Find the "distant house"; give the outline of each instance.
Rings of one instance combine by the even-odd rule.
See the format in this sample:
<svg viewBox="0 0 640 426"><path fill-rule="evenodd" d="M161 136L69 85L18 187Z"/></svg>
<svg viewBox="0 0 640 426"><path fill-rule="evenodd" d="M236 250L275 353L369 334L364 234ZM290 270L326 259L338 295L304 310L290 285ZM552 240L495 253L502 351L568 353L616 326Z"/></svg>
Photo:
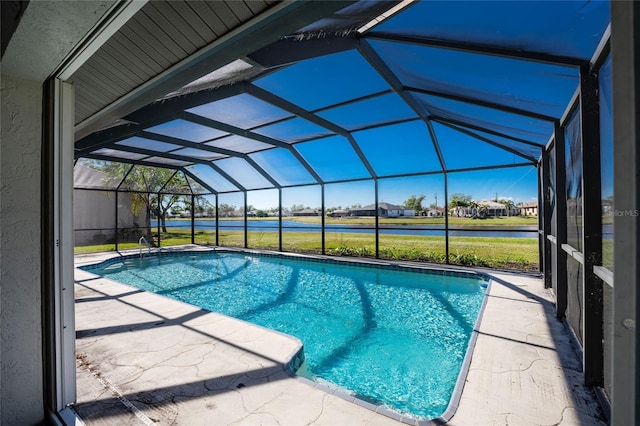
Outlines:
<svg viewBox="0 0 640 426"><path fill-rule="evenodd" d="M464 217L487 217L510 216L519 214L517 208L508 209L504 204L489 200L480 200L478 201L472 201L474 206L459 207L455 207L450 210L450 214L453 216Z"/></svg>
<svg viewBox="0 0 640 426"><path fill-rule="evenodd" d="M302 209L304 210L295 211L293 212L293 216L320 216L321 214L320 210L314 209Z"/></svg>
<svg viewBox="0 0 640 426"><path fill-rule="evenodd" d="M435 208L430 208L422 212L422 216L431 217L443 217L445 213L446 209L439 207Z"/></svg>
<svg viewBox="0 0 640 426"><path fill-rule="evenodd" d="M328 216L333 217L345 217L349 215L349 211L347 210L342 209L338 209L329 213Z"/></svg>
<svg viewBox="0 0 640 426"><path fill-rule="evenodd" d="M378 204L378 217L411 217L415 216L414 210L403 206L394 205L386 202L382 202ZM349 209L349 216L353 216L376 217L376 208L374 204L373 204L359 208Z"/></svg>
<svg viewBox="0 0 640 426"><path fill-rule="evenodd" d="M534 202L522 203L517 207L520 213L520 215L527 216L538 216L538 202L536 201L532 201Z"/></svg>
<svg viewBox="0 0 640 426"><path fill-rule="evenodd" d="M486 216L494 217L497 216L505 216L514 215L516 211L509 211L505 205L501 203L489 200L483 200L477 202L480 208L484 208L486 212Z"/></svg>

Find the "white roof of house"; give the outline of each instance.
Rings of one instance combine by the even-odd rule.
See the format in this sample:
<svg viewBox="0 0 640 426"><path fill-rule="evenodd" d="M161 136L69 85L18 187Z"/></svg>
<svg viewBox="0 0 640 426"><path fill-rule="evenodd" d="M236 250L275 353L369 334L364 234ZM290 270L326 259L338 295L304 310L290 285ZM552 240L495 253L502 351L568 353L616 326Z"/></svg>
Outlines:
<svg viewBox="0 0 640 426"><path fill-rule="evenodd" d="M533 201L533 202L522 203L522 204L517 207L524 208L536 208L538 207L538 203L537 201Z"/></svg>
<svg viewBox="0 0 640 426"><path fill-rule="evenodd" d="M485 206L489 208L496 209L501 209L506 208L504 204L490 200L479 200L481 201L476 201L477 204L481 206Z"/></svg>
<svg viewBox="0 0 640 426"><path fill-rule="evenodd" d="M386 210L410 210L410 208L403 206L396 205L389 203L384 202L380 202L377 206ZM366 206L358 208L353 208L349 210L376 210L375 204L371 204Z"/></svg>

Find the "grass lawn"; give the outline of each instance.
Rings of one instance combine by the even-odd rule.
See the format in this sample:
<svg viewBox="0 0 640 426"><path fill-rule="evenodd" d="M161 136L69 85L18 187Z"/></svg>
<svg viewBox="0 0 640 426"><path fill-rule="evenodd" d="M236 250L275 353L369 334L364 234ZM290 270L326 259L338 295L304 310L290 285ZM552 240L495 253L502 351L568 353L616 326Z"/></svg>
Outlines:
<svg viewBox="0 0 640 426"><path fill-rule="evenodd" d="M614 255L614 249L613 245L614 241L612 240L602 240L602 265L613 271Z"/></svg>
<svg viewBox="0 0 640 426"><path fill-rule="evenodd" d="M480 266L524 270L538 270L538 239L531 238L450 237L450 263L473 266ZM440 263L445 263L445 242L443 237L431 236L397 235L379 235L380 258ZM325 237L325 254L344 256L375 257L375 238L374 234L352 233L336 233L326 232ZM321 253L322 244L320 232L284 232L283 237L283 250L294 252ZM248 234L248 248L278 250L278 232L253 231ZM161 247L191 243L190 231L173 228L171 232L161 233ZM244 247L244 231L219 231L219 246ZM113 243L74 248L76 254L116 250ZM197 231L195 237L196 244L215 245L216 240L214 231ZM138 242L118 244L120 250L138 248Z"/></svg>

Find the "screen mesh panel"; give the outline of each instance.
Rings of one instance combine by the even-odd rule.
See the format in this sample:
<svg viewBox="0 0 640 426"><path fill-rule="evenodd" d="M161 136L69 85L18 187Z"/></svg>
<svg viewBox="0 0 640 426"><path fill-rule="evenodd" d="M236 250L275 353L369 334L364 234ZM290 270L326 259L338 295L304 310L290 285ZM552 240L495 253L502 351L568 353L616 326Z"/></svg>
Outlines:
<svg viewBox="0 0 640 426"><path fill-rule="evenodd" d="M359 129L367 126L378 125L417 117L415 113L398 95L392 93L329 109L318 113L318 115L350 131Z"/></svg>
<svg viewBox="0 0 640 426"><path fill-rule="evenodd" d="M324 181L333 181L367 177L371 176L365 167L350 144L348 140L340 136L335 136L315 141L296 144L295 147L307 160Z"/></svg>
<svg viewBox="0 0 640 426"><path fill-rule="evenodd" d="M210 166L202 164L198 164L186 167L190 172L214 189L219 192L236 191L240 189L234 185Z"/></svg>
<svg viewBox="0 0 640 426"><path fill-rule="evenodd" d="M297 104L309 111L335 104L388 89L388 85L355 50L343 52L318 57L302 61L255 81L255 85L274 93L289 101Z"/></svg>
<svg viewBox="0 0 640 426"><path fill-rule="evenodd" d="M590 58L601 38L609 21L609 2L591 1L587 2L557 1L553 2L483 1L424 1L414 5L402 13L395 16L376 27L375 31L383 33L417 36L431 39L469 42L481 45L500 46L517 50L539 52L585 58Z"/></svg>
<svg viewBox="0 0 640 426"><path fill-rule="evenodd" d="M270 182L243 159L239 158L229 158L215 161L216 166L220 167L221 169L247 189L254 189L272 187L274 186Z"/></svg>
<svg viewBox="0 0 640 426"><path fill-rule="evenodd" d="M468 98L485 101L560 118L578 83L578 71L573 68L495 56L407 44L377 41L370 43L405 86L446 94L457 94Z"/></svg>
<svg viewBox="0 0 640 426"><path fill-rule="evenodd" d="M248 129L252 128L285 118L290 117L290 113L258 99L248 94L242 94L216 101L185 110L185 111L218 121L230 124L239 128Z"/></svg>
<svg viewBox="0 0 640 426"><path fill-rule="evenodd" d="M442 169L426 125L420 121L388 126L354 133L355 139L376 172L380 176L396 175L406 173L413 173L437 171L441 171Z"/></svg>
<svg viewBox="0 0 640 426"><path fill-rule="evenodd" d="M566 184L565 189L566 193L567 237L567 243L579 251L583 250L582 243L583 233L582 210L583 212L582 197L582 180L583 174L582 149L579 111L575 111L565 128L565 158Z"/></svg>
<svg viewBox="0 0 640 426"><path fill-rule="evenodd" d="M253 159L262 167L277 181L282 185L294 185L314 183L315 179L311 175L294 155L289 151L283 148L274 148L276 149L267 150L251 154L250 157Z"/></svg>
<svg viewBox="0 0 640 426"><path fill-rule="evenodd" d="M183 139L194 142L201 142L216 138L225 135L225 132L209 127L190 122L181 119L171 121L146 129L146 131L176 138Z"/></svg>

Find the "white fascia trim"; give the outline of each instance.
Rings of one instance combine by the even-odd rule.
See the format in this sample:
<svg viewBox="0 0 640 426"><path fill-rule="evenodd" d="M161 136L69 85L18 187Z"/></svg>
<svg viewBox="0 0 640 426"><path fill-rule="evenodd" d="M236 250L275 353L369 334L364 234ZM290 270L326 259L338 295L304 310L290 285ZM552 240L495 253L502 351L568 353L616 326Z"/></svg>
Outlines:
<svg viewBox="0 0 640 426"><path fill-rule="evenodd" d="M358 34L362 34L383 22L412 4L415 3L415 0L403 0L398 4L393 7L357 29Z"/></svg>

